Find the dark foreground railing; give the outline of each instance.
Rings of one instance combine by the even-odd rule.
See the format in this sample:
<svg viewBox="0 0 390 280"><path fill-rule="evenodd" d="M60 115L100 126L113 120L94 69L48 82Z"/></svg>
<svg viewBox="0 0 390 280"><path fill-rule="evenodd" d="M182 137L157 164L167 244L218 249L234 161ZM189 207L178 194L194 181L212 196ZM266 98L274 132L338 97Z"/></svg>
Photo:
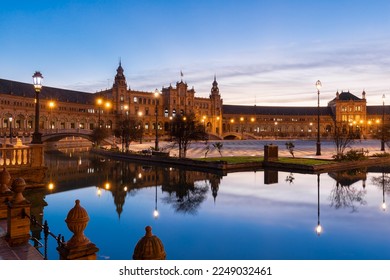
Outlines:
<svg viewBox="0 0 390 280"><path fill-rule="evenodd" d="M56 240L57 242L58 247L64 247L65 245L65 241L64 236L60 234L56 235L51 232L49 228L47 220L46 219L43 225L39 223L34 215L29 216L24 210L23 212L23 216L29 218L32 225L40 227L43 231L44 235L44 244L41 243L37 238L33 237L30 239L37 243L41 245L40 246L34 246L38 251L39 252L43 255L44 259L47 260L48 238L50 236ZM44 253L42 254L42 253L39 249L39 247L43 247L44 249Z"/></svg>

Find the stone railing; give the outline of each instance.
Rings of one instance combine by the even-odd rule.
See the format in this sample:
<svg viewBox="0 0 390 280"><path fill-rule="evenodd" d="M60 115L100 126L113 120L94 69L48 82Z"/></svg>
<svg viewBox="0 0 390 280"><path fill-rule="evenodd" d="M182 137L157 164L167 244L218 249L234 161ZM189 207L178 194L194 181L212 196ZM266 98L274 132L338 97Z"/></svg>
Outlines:
<svg viewBox="0 0 390 280"><path fill-rule="evenodd" d="M31 166L31 147L27 146L22 146L24 147L1 147L0 150L0 167L18 167Z"/></svg>

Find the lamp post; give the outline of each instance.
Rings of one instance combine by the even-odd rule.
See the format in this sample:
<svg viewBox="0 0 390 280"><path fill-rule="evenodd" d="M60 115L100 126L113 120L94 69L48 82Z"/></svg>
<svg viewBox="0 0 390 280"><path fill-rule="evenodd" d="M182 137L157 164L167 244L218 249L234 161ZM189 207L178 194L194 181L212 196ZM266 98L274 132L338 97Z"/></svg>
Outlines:
<svg viewBox="0 0 390 280"><path fill-rule="evenodd" d="M41 92L42 84L42 82L41 84L43 78L42 74L38 71L36 71L32 77L33 77L33 83L35 91L35 125L34 132L32 136L32 144L42 144L42 140L41 138L42 134L39 131L39 105L40 107L39 100L39 93Z"/></svg>
<svg viewBox="0 0 390 280"><path fill-rule="evenodd" d="M241 136L241 140L243 140L244 136L244 129L243 125L244 117L240 117L240 124Z"/></svg>
<svg viewBox="0 0 390 280"><path fill-rule="evenodd" d="M13 119L11 115L8 120L9 121L10 135L10 144L12 144L12 123Z"/></svg>
<svg viewBox="0 0 390 280"><path fill-rule="evenodd" d="M319 79L316 83L317 93L318 98L317 115L317 135L316 152L316 156L321 155L321 150L320 133L320 109L319 104L320 106L320 100L319 98L320 94L320 90L322 86L322 85Z"/></svg>
<svg viewBox="0 0 390 280"><path fill-rule="evenodd" d="M140 121L139 127L140 133L139 137L140 135L140 144L142 144L143 132L143 124L142 119L143 113L141 111L137 111L139 112L137 113L139 118L140 118L139 122Z"/></svg>
<svg viewBox="0 0 390 280"><path fill-rule="evenodd" d="M103 100L102 98L98 98L96 102L98 106L98 126L100 129L101 125L101 105L103 104Z"/></svg>
<svg viewBox="0 0 390 280"><path fill-rule="evenodd" d="M51 131L53 127L52 126L52 110L55 106L55 102L54 101L50 101L49 103L50 113L49 126L50 124L50 131Z"/></svg>
<svg viewBox="0 0 390 280"><path fill-rule="evenodd" d="M107 124L109 120L108 118L109 114L109 111L112 105L110 101L106 101L105 104L105 106L107 110L107 118L105 127L108 128L112 129L110 128L112 128L110 124L109 125L108 123L109 127L107 127Z"/></svg>
<svg viewBox="0 0 390 280"><path fill-rule="evenodd" d="M384 125L385 117L384 118L385 112L385 96L383 93L382 98L382 125L381 142L381 151L385 151L385 140L384 129L385 129Z"/></svg>
<svg viewBox="0 0 390 280"><path fill-rule="evenodd" d="M158 105L157 107L158 102L159 92L157 88L154 93L155 101L155 151L157 151L159 150L158 139Z"/></svg>

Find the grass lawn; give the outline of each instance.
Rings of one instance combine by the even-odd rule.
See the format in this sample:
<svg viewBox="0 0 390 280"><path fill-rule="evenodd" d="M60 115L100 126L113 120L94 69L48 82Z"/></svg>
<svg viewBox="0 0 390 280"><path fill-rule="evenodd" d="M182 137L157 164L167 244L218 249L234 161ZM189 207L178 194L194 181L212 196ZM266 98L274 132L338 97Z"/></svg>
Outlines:
<svg viewBox="0 0 390 280"><path fill-rule="evenodd" d="M246 163L257 162L261 162L263 161L263 157L245 156L239 157L233 156L231 157L219 157L201 158L197 158L193 160L197 160L210 162L225 161L229 164Z"/></svg>

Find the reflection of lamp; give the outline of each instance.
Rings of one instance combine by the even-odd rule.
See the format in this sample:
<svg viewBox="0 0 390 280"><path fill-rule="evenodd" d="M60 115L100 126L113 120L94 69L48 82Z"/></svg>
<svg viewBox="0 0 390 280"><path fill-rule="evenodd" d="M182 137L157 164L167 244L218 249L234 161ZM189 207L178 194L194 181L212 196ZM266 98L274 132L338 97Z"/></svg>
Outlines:
<svg viewBox="0 0 390 280"><path fill-rule="evenodd" d="M156 220L159 216L159 213L157 209L157 166L155 169L155 208L153 212L153 215Z"/></svg>
<svg viewBox="0 0 390 280"><path fill-rule="evenodd" d="M385 181L384 172L382 172L382 183L383 195L383 199L381 207L383 211L386 211L387 206L385 200Z"/></svg>
<svg viewBox="0 0 390 280"><path fill-rule="evenodd" d="M315 229L316 232L318 236L320 236L322 232L322 227L320 223L320 174L317 174L317 181L318 195L317 199L318 211L318 220L317 225Z"/></svg>

